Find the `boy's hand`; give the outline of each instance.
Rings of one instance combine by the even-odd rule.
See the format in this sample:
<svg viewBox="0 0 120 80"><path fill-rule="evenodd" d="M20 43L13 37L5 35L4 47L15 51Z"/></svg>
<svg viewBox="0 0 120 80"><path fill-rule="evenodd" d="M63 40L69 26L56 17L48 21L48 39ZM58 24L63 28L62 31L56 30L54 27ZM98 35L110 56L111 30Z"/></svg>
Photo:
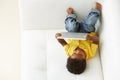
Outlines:
<svg viewBox="0 0 120 80"><path fill-rule="evenodd" d="M59 37L63 34L59 33L56 33L55 36L55 37L60 44L63 46L64 46L68 43L63 39L57 39Z"/></svg>
<svg viewBox="0 0 120 80"><path fill-rule="evenodd" d="M56 33L55 36L55 38L59 37L63 34L59 33Z"/></svg>
<svg viewBox="0 0 120 80"><path fill-rule="evenodd" d="M93 36L87 35L87 40L92 40L94 42L92 43L99 44L99 38L96 34L96 36Z"/></svg>

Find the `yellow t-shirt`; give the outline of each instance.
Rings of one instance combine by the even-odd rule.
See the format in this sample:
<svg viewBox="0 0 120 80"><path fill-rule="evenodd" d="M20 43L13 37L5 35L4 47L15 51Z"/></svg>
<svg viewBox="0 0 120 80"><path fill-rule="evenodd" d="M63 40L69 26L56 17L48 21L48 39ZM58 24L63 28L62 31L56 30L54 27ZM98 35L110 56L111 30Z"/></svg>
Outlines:
<svg viewBox="0 0 120 80"><path fill-rule="evenodd" d="M87 60L90 59L90 58L95 56L98 46L99 45L94 44L91 40L78 40L68 39L67 43L68 42L69 43L65 45L64 48L67 55L67 56L71 56L74 50L78 47L84 50L86 54L86 58ZM96 33L91 33L88 35L94 36L95 34Z"/></svg>

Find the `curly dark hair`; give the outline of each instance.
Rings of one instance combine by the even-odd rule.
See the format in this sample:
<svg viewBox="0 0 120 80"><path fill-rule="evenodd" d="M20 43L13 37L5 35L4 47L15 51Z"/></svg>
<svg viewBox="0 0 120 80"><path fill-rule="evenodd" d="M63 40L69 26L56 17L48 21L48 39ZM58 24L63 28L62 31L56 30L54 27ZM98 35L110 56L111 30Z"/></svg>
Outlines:
<svg viewBox="0 0 120 80"><path fill-rule="evenodd" d="M86 67L86 59L82 59L78 60L79 59L73 59L69 57L67 60L67 65L66 66L69 72L70 72L74 74L81 74L83 71L84 73L84 71Z"/></svg>

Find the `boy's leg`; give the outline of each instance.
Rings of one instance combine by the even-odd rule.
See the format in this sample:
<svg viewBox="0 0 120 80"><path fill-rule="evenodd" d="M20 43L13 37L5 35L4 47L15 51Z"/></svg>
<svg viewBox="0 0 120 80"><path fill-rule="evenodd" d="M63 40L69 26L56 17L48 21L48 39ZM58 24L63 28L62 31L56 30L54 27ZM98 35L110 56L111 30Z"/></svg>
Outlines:
<svg viewBox="0 0 120 80"><path fill-rule="evenodd" d="M86 18L86 19L81 22L83 28L85 32L94 32L95 30L95 25L100 15L100 8L102 8L97 6L101 4L96 3L96 8L91 10L91 11L87 17Z"/></svg>
<svg viewBox="0 0 120 80"><path fill-rule="evenodd" d="M65 27L68 32L78 32L79 28L79 24L76 20L76 16L73 12L73 9L72 8L68 8L67 11L68 14L65 20Z"/></svg>

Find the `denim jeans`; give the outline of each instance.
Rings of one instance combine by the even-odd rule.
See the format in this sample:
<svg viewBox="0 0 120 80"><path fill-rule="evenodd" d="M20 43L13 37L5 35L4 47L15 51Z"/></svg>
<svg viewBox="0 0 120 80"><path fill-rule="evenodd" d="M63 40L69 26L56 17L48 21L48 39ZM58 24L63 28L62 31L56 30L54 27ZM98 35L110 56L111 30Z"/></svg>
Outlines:
<svg viewBox="0 0 120 80"><path fill-rule="evenodd" d="M92 9L91 11L85 19L80 22L76 21L76 15L75 14L71 14L67 15L66 19L65 20L65 27L68 32L80 32L85 33L94 32L95 30L95 25L99 17L100 13L100 11L96 9Z"/></svg>

